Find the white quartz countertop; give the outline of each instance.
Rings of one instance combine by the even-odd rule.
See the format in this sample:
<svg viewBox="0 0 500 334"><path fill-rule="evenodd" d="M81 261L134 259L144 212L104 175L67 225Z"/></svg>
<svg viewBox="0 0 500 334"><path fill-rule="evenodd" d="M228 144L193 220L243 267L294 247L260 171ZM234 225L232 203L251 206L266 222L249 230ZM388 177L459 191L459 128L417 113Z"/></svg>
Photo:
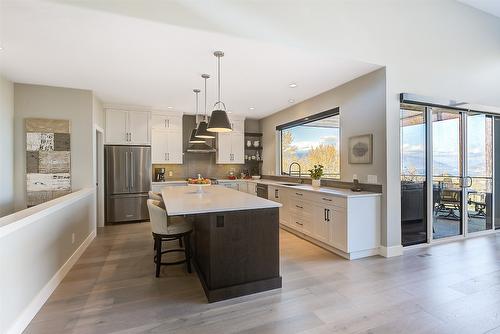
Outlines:
<svg viewBox="0 0 500 334"><path fill-rule="evenodd" d="M282 187L291 189L300 190L337 196L344 197L357 197L378 196L382 195L379 193L363 191L359 192L354 192L349 189L341 188L326 187L314 188L309 184L298 184L293 186L285 185L286 184L292 184L297 183L292 181L279 181L267 179L261 179L257 180L251 179L247 179L245 180L239 179L239 181L244 181L256 183L265 184L273 186ZM232 181L234 180L223 180L226 182Z"/></svg>
<svg viewBox="0 0 500 334"><path fill-rule="evenodd" d="M189 185L185 187L171 187L167 186L162 189L162 194L167 212L169 216L185 215L207 213L271 208L277 208L282 207L280 203L275 202L239 191L216 185L202 186L201 187ZM201 193L197 192L200 187L203 192Z"/></svg>
<svg viewBox="0 0 500 334"><path fill-rule="evenodd" d="M152 184L157 185L161 185L178 184L187 184L187 181L185 180L168 180L166 181L153 181Z"/></svg>

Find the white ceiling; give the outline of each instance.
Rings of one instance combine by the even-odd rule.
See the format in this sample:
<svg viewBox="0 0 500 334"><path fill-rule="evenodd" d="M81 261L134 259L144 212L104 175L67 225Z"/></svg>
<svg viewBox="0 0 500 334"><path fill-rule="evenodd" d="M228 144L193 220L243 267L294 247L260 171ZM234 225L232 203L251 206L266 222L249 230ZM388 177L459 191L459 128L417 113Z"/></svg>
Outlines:
<svg viewBox="0 0 500 334"><path fill-rule="evenodd" d="M500 17L500 1L498 0L458 0L458 1L486 12L495 16Z"/></svg>
<svg viewBox="0 0 500 334"><path fill-rule="evenodd" d="M40 84L93 90L104 103L143 106L162 109L172 105L176 111L194 113L194 97L193 88L203 88L202 73L209 73L213 77L209 80L208 97L209 105L215 103L216 91L216 58L211 54L219 48L227 54L222 60L222 98L231 112L251 118L260 118L290 106L289 100L294 99L297 103L381 67L376 65L311 53L306 50L242 39L200 30L194 30L105 11L99 11L43 0L2 0L0 11L0 42L4 49L0 53L0 73L15 82ZM288 86L294 81L298 85L295 89ZM203 95L200 95L200 110L202 110Z"/></svg>

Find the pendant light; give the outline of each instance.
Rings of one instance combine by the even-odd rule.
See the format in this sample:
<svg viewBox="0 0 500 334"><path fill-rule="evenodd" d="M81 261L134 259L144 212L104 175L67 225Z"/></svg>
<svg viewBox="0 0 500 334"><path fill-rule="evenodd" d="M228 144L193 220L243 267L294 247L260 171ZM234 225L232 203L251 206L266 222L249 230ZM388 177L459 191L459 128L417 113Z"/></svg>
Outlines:
<svg viewBox="0 0 500 334"><path fill-rule="evenodd" d="M207 129L210 132L228 132L232 131L231 124L227 115L226 108L225 104L221 100L220 96L221 94L220 83L221 79L220 68L220 61L224 54L221 50L214 52L214 56L217 57L218 83L218 99L214 106L209 123Z"/></svg>
<svg viewBox="0 0 500 334"><path fill-rule="evenodd" d="M197 130L196 127L192 130L189 142L191 144L200 143L204 143L206 142L202 139L198 138L195 137L196 131ZM198 114L198 95L200 92L200 90L198 89L194 89L193 92L195 93L196 97L196 108L195 121Z"/></svg>
<svg viewBox="0 0 500 334"><path fill-rule="evenodd" d="M201 76L204 80L205 87L204 92L205 103L204 106L204 117L202 121L200 122L196 131L196 137L199 138L213 139L216 136L212 133L207 131L208 124L207 107L207 81L210 77L210 75L206 74L202 74Z"/></svg>

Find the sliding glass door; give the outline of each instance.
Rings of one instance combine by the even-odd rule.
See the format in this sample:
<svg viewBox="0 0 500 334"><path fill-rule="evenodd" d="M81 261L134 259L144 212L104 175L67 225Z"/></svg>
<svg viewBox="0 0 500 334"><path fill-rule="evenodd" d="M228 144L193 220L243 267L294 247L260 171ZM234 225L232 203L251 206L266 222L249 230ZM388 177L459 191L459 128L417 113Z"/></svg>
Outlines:
<svg viewBox="0 0 500 334"><path fill-rule="evenodd" d="M492 230L495 226L493 217L500 217L500 200L496 200L494 189L500 189L500 182L495 183L494 156L500 156L500 147L494 147L494 132L500 134L500 121L491 115L481 113L442 108L401 104L401 206L402 244L405 246L453 237L458 237Z"/></svg>
<svg viewBox="0 0 500 334"><path fill-rule="evenodd" d="M491 230L493 226L492 220L493 192L493 116L477 113L467 113L467 157L466 161L467 179L466 195L467 215L467 232L471 233Z"/></svg>
<svg viewBox="0 0 500 334"><path fill-rule="evenodd" d="M455 236L460 236L463 232L463 224L462 201L464 189L463 160L463 126L464 122L462 113L451 111L445 109L431 108L432 128L432 211L432 223L433 239L438 239Z"/></svg>

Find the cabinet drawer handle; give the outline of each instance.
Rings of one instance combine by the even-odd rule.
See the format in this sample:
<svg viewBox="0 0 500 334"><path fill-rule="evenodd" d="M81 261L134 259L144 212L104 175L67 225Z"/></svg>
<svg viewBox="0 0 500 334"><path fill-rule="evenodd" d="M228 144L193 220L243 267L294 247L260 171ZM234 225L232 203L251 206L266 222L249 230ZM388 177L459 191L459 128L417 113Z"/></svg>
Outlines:
<svg viewBox="0 0 500 334"><path fill-rule="evenodd" d="M295 223L301 226L303 226L303 223L300 223L296 221Z"/></svg>
<svg viewBox="0 0 500 334"><path fill-rule="evenodd" d="M326 198L322 198L323 200L331 202L332 200L333 199Z"/></svg>
<svg viewBox="0 0 500 334"><path fill-rule="evenodd" d="M303 209L303 207L298 205L294 205L298 208Z"/></svg>
<svg viewBox="0 0 500 334"><path fill-rule="evenodd" d="M326 209L327 213L326 211L327 216L327 220L329 223L330 219L330 209Z"/></svg>
<svg viewBox="0 0 500 334"><path fill-rule="evenodd" d="M296 193L298 192L294 193L299 196L303 196L303 194L301 193Z"/></svg>

